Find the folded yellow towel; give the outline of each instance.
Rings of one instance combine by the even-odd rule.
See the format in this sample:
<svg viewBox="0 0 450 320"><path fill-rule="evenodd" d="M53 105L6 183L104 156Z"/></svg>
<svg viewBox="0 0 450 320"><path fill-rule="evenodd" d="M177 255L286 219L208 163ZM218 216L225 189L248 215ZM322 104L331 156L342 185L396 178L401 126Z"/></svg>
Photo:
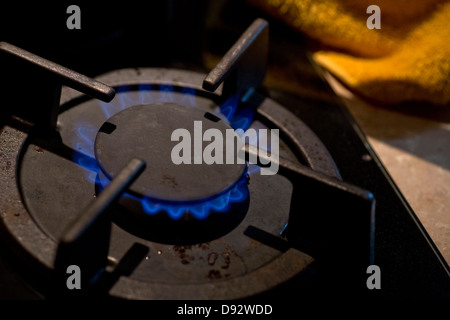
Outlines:
<svg viewBox="0 0 450 320"><path fill-rule="evenodd" d="M393 104L409 101L426 101L436 104L445 105L450 103L450 1L436 0L418 1L398 0L263 0L250 0L253 4L281 19L291 26L323 44L322 49L314 52L313 59L336 76L351 89L362 96L378 102ZM366 22L371 14L365 13L369 5L378 5L381 11L381 29L367 29Z"/></svg>

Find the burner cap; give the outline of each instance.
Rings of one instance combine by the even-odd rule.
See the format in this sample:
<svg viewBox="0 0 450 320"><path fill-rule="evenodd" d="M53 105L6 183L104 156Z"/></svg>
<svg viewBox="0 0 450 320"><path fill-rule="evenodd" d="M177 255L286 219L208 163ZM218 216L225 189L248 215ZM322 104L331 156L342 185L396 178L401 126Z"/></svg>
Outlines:
<svg viewBox="0 0 450 320"><path fill-rule="evenodd" d="M218 129L225 139L227 129L233 130L229 125L212 114L196 108L186 107L171 103L158 103L147 105L139 105L128 108L110 117L103 125L97 135L95 143L95 151L97 160L102 171L109 179L113 179L118 172L126 165L131 158L139 158L147 162L147 168L128 190L134 194L161 201L169 201L184 202L201 201L218 195L227 191L237 183L242 176L246 168L246 164L206 164L202 158L202 164L194 164L194 155L198 158L199 152L194 153L194 140L202 139L205 131L213 128ZM182 141L171 141L172 132L181 128L186 129L190 135L191 164L182 163L177 165L173 162L171 156L173 148ZM201 132L194 130L194 121L201 121ZM201 151L203 153L204 148L212 142L203 140ZM225 159L225 142L222 151Z"/></svg>

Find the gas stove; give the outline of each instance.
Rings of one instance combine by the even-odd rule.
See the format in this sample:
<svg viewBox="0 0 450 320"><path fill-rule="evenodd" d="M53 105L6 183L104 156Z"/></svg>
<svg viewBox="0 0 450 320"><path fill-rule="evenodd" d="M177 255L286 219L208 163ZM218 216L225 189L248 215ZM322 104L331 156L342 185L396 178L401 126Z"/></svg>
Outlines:
<svg viewBox="0 0 450 320"><path fill-rule="evenodd" d="M135 65L140 59L126 67L120 56L132 59L135 48L116 48L119 61L105 63L100 67L93 62L94 77L88 77L17 46L11 41L1 43L1 60L7 72L3 95L8 98L3 113L0 145L2 165L0 202L2 283L0 297L17 299L75 297L159 300L215 300L268 298L283 301L302 298L450 298L450 283L447 265L353 120L321 78L319 69L302 54L311 71L309 75L326 93L327 99L313 99L262 86L271 44L268 19L251 20L216 65L208 71L190 67L199 48L183 49L190 63L172 64L160 58L155 65ZM228 133L257 132L235 151L244 161L208 161L204 156L207 149ZM381 272L381 289L370 289L368 267L376 265ZM81 271L80 290L68 286L69 272L74 266ZM173 137L176 130L193 138L180 152L180 136ZM226 140L210 153L213 157L228 152ZM179 30L171 15L168 31ZM122 42L113 40L105 48L110 51ZM174 161L174 153L186 161ZM165 56L163 48L155 57ZM77 65L76 58L67 65ZM207 137L207 131L218 135Z"/></svg>

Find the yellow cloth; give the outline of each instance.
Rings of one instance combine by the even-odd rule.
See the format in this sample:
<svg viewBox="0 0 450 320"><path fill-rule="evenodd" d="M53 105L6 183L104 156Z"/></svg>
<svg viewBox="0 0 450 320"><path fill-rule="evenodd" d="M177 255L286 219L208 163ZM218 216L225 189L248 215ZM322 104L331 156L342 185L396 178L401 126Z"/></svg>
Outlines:
<svg viewBox="0 0 450 320"><path fill-rule="evenodd" d="M276 16L311 38L319 41L323 46L320 50L313 52L313 59L336 76L351 89L360 95L378 102L393 104L409 101L425 101L441 105L450 104L450 1L436 0L413 1L407 0L252 0L251 3ZM381 16L381 29L368 29L365 22L372 14L365 11L370 4L380 6Z"/></svg>

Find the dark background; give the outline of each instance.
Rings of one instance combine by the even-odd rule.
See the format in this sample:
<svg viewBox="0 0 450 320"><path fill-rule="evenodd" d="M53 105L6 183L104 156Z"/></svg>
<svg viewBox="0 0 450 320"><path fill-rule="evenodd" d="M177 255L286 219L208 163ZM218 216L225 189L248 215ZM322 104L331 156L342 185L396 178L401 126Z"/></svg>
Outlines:
<svg viewBox="0 0 450 320"><path fill-rule="evenodd" d="M0 27L0 40L8 42L77 71L92 76L113 69L124 67L145 67L166 66L174 64L182 64L186 67L195 68L201 67L201 50L224 51L237 39L233 36L239 35L260 13L242 1L170 0L172 1L106 2L60 1L56 3L30 2L15 2L1 5ZM77 4L81 10L81 30L69 30L66 26L66 20L70 15L65 12L70 4Z"/></svg>
<svg viewBox="0 0 450 320"><path fill-rule="evenodd" d="M165 67L188 69L207 73L212 67L205 64L205 54L219 57L225 53L254 19L265 15L243 1L172 0L170 1L129 1L123 2L61 1L55 3L36 1L2 3L0 7L0 41L5 41L35 54L90 77L121 68L146 67ZM49 85L52 79L50 75L5 54L0 54L2 105L0 118L5 119L9 113L13 112L32 122L39 114L42 101L49 101ZM81 29L69 30L66 26L66 20L72 15L65 12L71 4L79 5L81 12ZM16 98L20 97L20 105Z"/></svg>

